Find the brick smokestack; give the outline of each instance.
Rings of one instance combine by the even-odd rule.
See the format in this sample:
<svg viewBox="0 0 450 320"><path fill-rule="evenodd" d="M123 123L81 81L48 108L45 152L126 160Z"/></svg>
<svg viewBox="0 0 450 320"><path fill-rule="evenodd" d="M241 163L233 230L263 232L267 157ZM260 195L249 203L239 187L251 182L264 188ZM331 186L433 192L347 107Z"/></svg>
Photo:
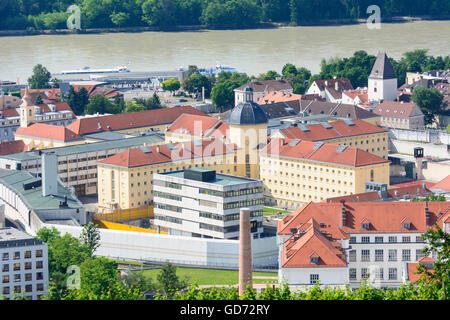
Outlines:
<svg viewBox="0 0 450 320"><path fill-rule="evenodd" d="M251 239L250 212L250 209L246 208L242 208L240 211L240 231L239 238L240 242L239 247L239 295L241 296L244 292L247 286L251 285L252 275L252 262Z"/></svg>

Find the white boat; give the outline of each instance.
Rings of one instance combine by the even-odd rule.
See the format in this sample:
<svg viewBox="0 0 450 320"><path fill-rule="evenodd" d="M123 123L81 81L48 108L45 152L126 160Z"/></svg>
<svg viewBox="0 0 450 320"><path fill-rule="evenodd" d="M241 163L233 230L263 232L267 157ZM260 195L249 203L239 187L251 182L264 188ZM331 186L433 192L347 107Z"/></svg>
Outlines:
<svg viewBox="0 0 450 320"><path fill-rule="evenodd" d="M110 69L92 69L88 67L82 68L83 69L69 70L65 70L61 71L61 74L107 74L122 73L131 72L126 65L114 68Z"/></svg>

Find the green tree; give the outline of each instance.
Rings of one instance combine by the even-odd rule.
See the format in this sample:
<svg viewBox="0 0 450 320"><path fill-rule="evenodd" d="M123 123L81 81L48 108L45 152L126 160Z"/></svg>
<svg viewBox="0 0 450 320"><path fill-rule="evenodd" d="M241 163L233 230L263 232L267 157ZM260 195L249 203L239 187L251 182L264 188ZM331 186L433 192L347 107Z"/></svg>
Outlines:
<svg viewBox="0 0 450 320"><path fill-rule="evenodd" d="M126 106L123 111L123 113L137 112L146 111L147 109L144 105L135 103L132 101L127 101Z"/></svg>
<svg viewBox="0 0 450 320"><path fill-rule="evenodd" d="M205 96L208 97L210 96L211 88L212 86L210 80L206 76L199 74L201 73L196 72L187 78L182 82L182 88L189 93L192 94L200 95L203 87L205 90Z"/></svg>
<svg viewBox="0 0 450 320"><path fill-rule="evenodd" d="M111 114L115 114L123 112L121 106L113 103L106 97L102 95L96 95L91 98L89 103L88 104L85 109L84 114L97 114L95 113L104 114L106 113Z"/></svg>
<svg viewBox="0 0 450 320"><path fill-rule="evenodd" d="M212 89L211 96L212 101L215 106L222 112L226 110L231 109L234 105L235 101L235 96L234 91L239 85L234 82L230 80L226 80L223 82L219 83Z"/></svg>
<svg viewBox="0 0 450 320"><path fill-rule="evenodd" d="M180 280L176 273L176 267L170 263L166 263L161 269L157 276L157 280L160 286L168 296L174 294L177 290L184 289L187 285L187 280Z"/></svg>
<svg viewBox="0 0 450 320"><path fill-rule="evenodd" d="M425 124L431 124L435 122L435 116L442 111L443 100L444 96L437 89L433 88L428 88L421 86L414 89L411 99L420 108L424 115Z"/></svg>
<svg viewBox="0 0 450 320"><path fill-rule="evenodd" d="M41 64L37 64L33 69L33 73L31 77L29 78L28 79L28 84L30 89L41 89L50 88L49 83L51 76L50 72L43 66Z"/></svg>
<svg viewBox="0 0 450 320"><path fill-rule="evenodd" d="M96 250L100 245L100 232L98 228L93 222L89 222L88 224L84 226L82 232L80 236L81 241L88 247L91 258L93 256Z"/></svg>
<svg viewBox="0 0 450 320"><path fill-rule="evenodd" d="M127 289L137 289L142 292L144 292L150 290L155 290L157 289L157 285L153 280L152 278L148 277L146 277L142 271L133 271L131 272L126 273L128 274L122 276L122 280L124 284Z"/></svg>
<svg viewBox="0 0 450 320"><path fill-rule="evenodd" d="M178 90L179 90L181 85L179 80L177 79L171 78L173 79L169 79L163 82L162 81L162 86L163 90L168 91L174 92Z"/></svg>
<svg viewBox="0 0 450 320"><path fill-rule="evenodd" d="M117 13L115 12L110 15L111 20L114 24L120 28L121 27L125 25L126 25L130 18L130 14L123 12L119 12Z"/></svg>

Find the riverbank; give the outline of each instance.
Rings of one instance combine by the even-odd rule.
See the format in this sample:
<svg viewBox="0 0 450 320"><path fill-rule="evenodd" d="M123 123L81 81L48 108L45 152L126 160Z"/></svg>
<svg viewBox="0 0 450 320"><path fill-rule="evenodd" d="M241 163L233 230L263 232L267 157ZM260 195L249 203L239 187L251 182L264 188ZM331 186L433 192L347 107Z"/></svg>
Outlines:
<svg viewBox="0 0 450 320"><path fill-rule="evenodd" d="M64 29L52 30L0 30L0 37L28 36L45 35L62 35L85 34L123 33L161 32L203 32L215 30L237 30L260 29L269 29L293 26L303 27L322 26L336 26L365 24L367 19L331 19L318 22L309 22L296 25L286 22L268 22L259 24L253 27L243 28L231 28L224 26L212 29L206 26L199 25L175 26L168 28L162 29L158 27L152 27L148 26L144 27L105 28L97 28L77 30ZM431 16L425 16L413 17L403 16L401 17L391 17L382 19L382 23L406 23L422 21L445 21L450 20L450 16L435 17Z"/></svg>

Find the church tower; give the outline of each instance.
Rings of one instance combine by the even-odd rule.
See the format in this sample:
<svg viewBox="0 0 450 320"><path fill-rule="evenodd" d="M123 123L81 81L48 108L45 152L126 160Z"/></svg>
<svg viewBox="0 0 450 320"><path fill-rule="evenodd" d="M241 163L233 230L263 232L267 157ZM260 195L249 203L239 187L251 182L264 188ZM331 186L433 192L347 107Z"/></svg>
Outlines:
<svg viewBox="0 0 450 320"><path fill-rule="evenodd" d="M385 52L379 52L371 73L368 79L368 93L369 101L377 101L386 100L393 101L397 100L397 78L395 74L391 64Z"/></svg>
<svg viewBox="0 0 450 320"><path fill-rule="evenodd" d="M24 127L24 128L28 127L31 123L35 121L35 107L32 101L32 99L29 93L28 87L26 87L24 95L22 98L23 101L19 108L20 118L20 127Z"/></svg>
<svg viewBox="0 0 450 320"><path fill-rule="evenodd" d="M236 165L243 166L245 176L256 179L259 179L260 174L259 170L259 151L262 145L267 145L268 119L266 114L262 107L253 101L253 89L249 86L244 89L244 101L239 103L232 111L228 120L229 126L229 140L237 145L239 149L237 154Z"/></svg>

